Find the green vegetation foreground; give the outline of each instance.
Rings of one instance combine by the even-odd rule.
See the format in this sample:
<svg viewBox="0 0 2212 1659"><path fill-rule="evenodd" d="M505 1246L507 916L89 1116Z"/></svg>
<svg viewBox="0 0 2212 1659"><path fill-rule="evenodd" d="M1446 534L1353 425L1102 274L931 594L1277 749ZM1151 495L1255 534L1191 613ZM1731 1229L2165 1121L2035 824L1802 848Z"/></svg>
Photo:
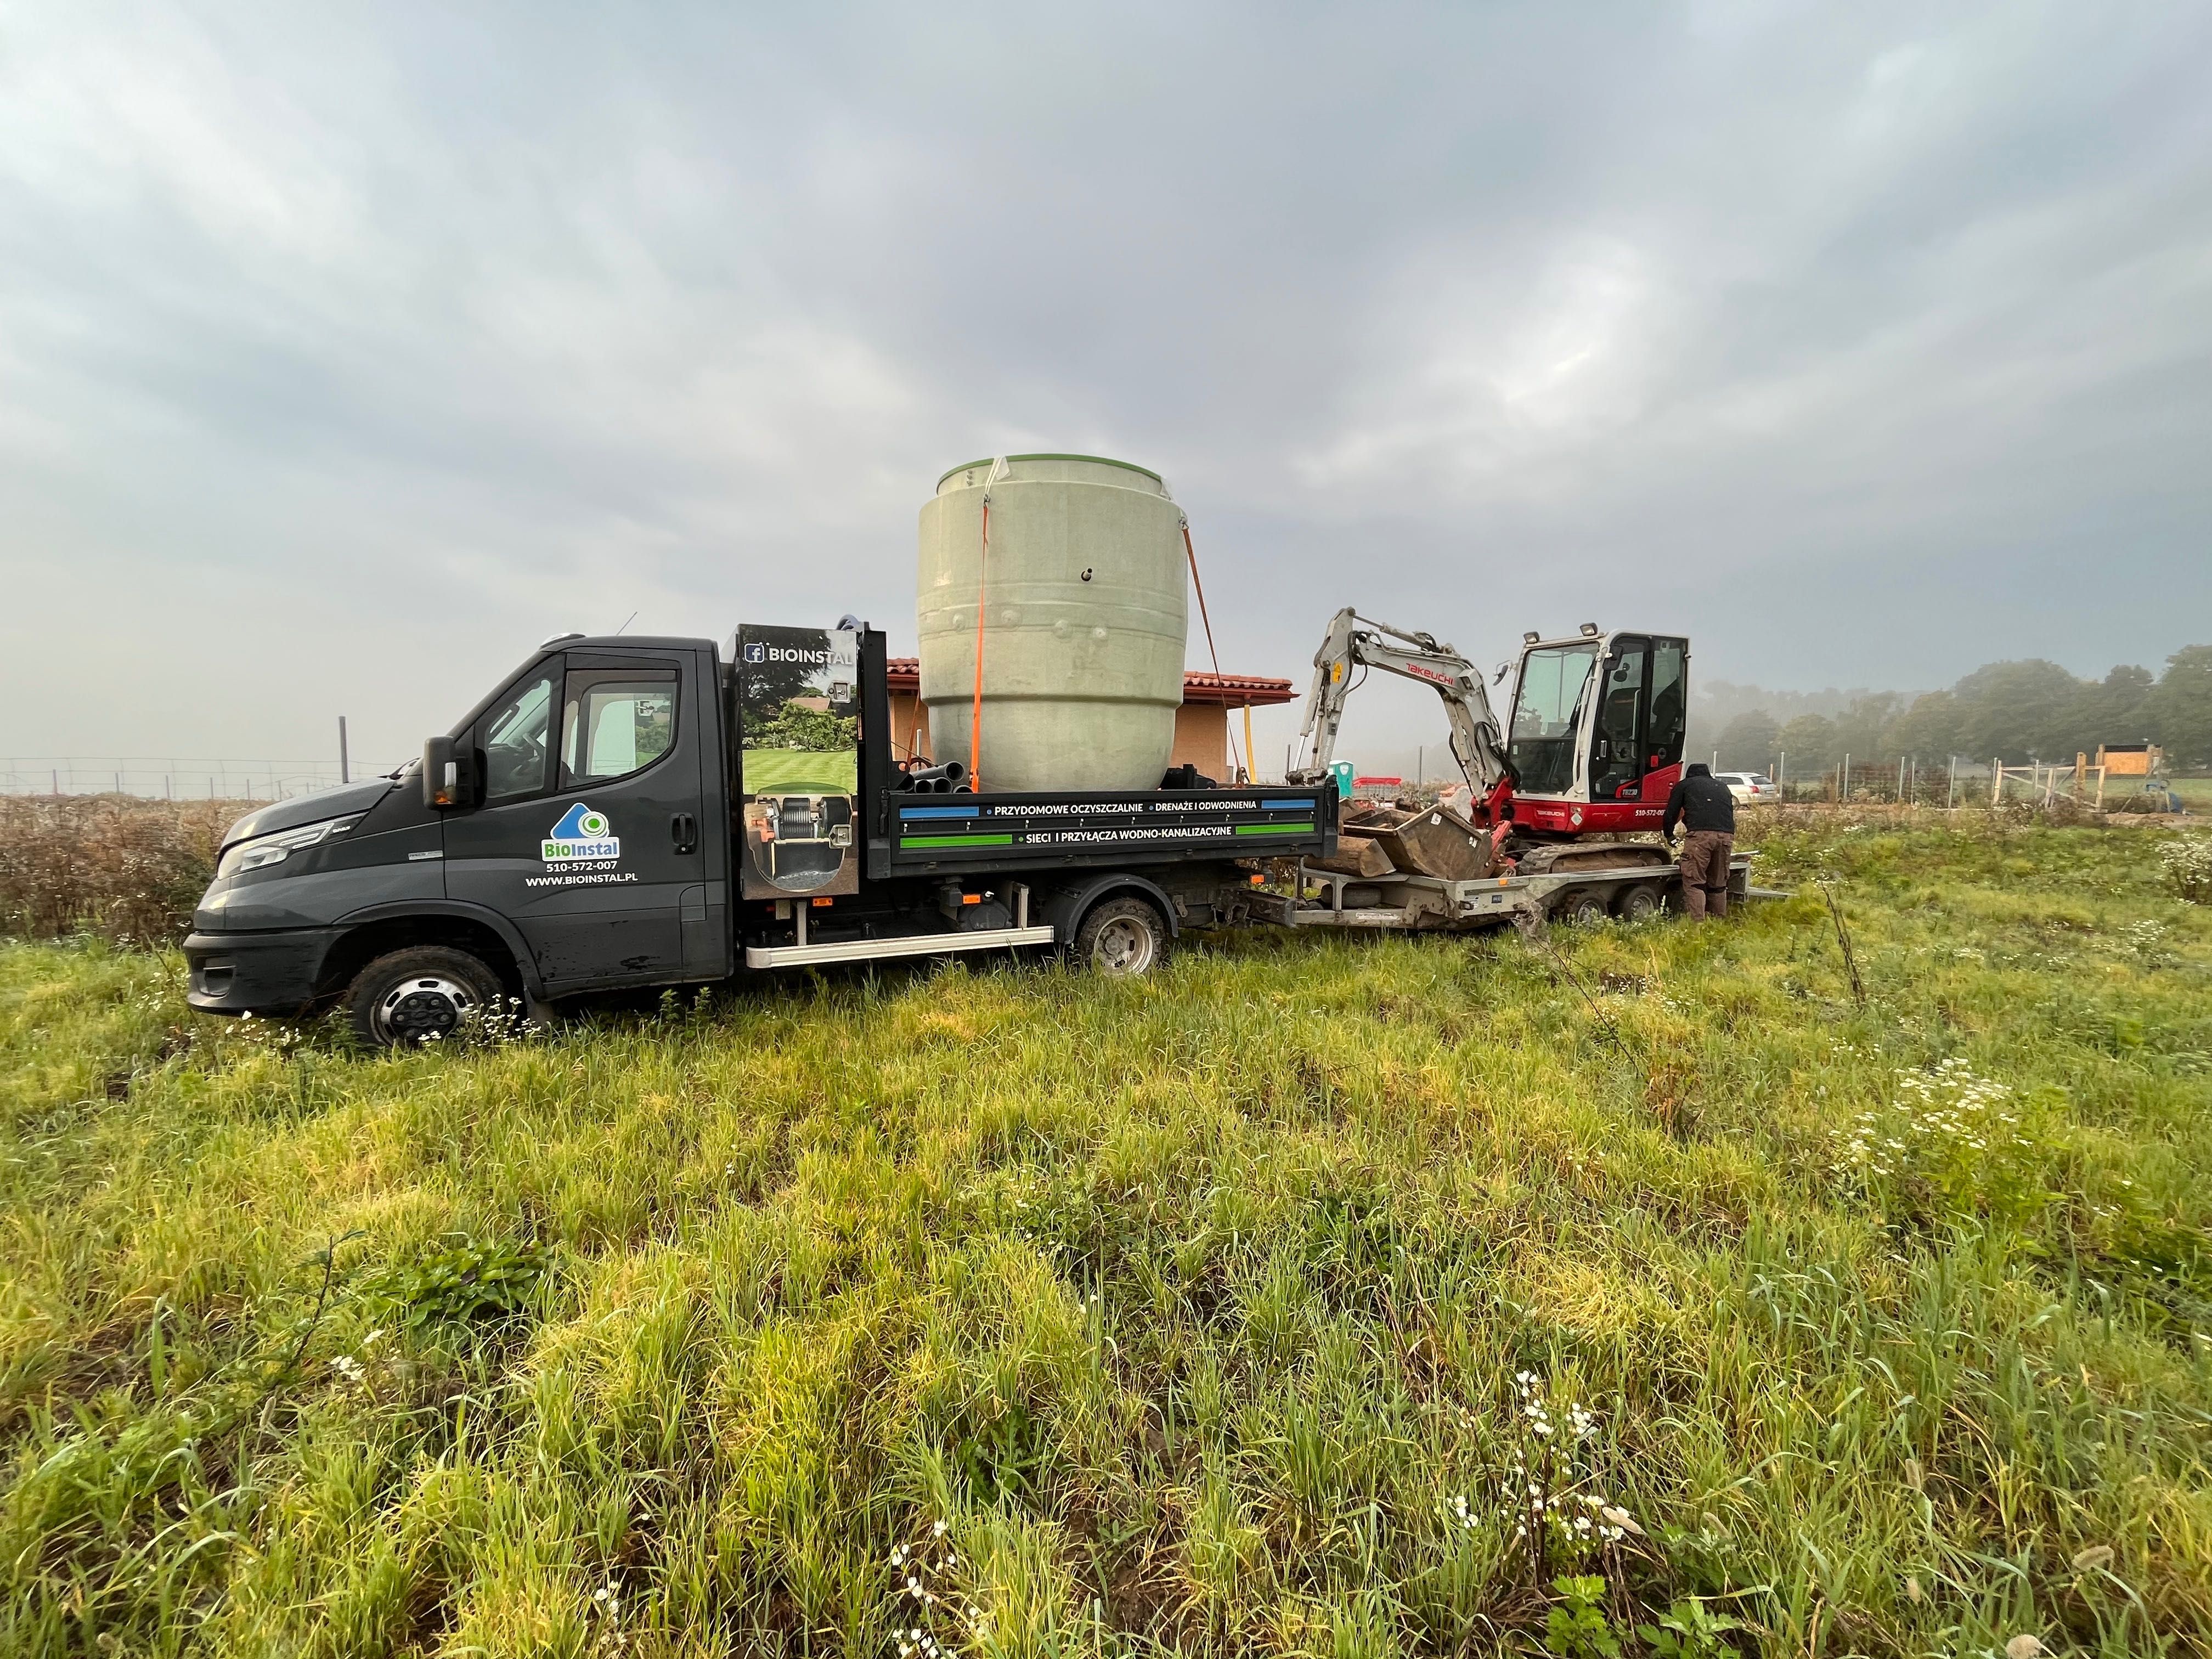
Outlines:
<svg viewBox="0 0 2212 1659"><path fill-rule="evenodd" d="M1928 1653L2203 1651L2211 1629L2212 913L2160 887L2158 832L1984 826L1969 830L1772 830L1765 874L1802 892L1701 931L1675 922L1476 942L1255 938L1188 950L1161 979L1120 984L1041 968L838 980L468 1048L385 1058L187 1016L175 957L55 945L0 951L5 1228L0 1270L0 1649L11 1652L838 1653ZM1856 1005L1815 874L1834 875L1867 994Z"/></svg>

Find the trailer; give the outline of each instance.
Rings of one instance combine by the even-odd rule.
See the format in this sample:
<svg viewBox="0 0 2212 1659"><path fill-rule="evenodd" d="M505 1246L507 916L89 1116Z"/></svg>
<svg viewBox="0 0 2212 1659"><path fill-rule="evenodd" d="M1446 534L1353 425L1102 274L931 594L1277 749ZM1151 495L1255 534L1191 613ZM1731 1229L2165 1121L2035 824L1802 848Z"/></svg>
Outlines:
<svg viewBox="0 0 2212 1659"><path fill-rule="evenodd" d="M1645 856L1628 862L1596 862L1456 881L1401 872L1373 878L1310 868L1300 860L1285 890L1266 895L1266 919L1290 927L1370 929L1394 932L1466 932L1510 925L1529 933L1553 921L1584 925L1613 917L1632 922L1647 920L1680 903L1680 874L1670 866ZM1730 902L1783 895L1748 885L1752 856L1740 854L1730 860ZM1621 855L1659 851L1639 844L1622 843ZM1577 849L1592 858L1602 858L1601 843Z"/></svg>

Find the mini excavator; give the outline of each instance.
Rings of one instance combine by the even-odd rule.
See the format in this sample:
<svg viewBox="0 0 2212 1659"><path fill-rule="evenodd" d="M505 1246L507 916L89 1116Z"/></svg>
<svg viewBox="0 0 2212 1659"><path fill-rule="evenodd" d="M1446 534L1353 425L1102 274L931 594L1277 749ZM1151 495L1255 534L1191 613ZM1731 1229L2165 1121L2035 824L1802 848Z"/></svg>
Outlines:
<svg viewBox="0 0 2212 1659"><path fill-rule="evenodd" d="M1583 861L1569 851L1577 843L1604 843L1603 859L1618 864L1625 853L1618 836L1659 830L1667 798L1680 776L1686 721L1688 642L1684 637L1583 626L1575 636L1547 640L1533 631L1523 635L1509 724L1502 729L1492 710L1481 672L1465 656L1430 633L1381 623L1347 607L1337 612L1314 659L1315 677L1298 740L1298 761L1285 775L1292 785L1316 786L1331 776L1334 749L1347 697L1374 669L1427 684L1446 705L1452 751L1469 787L1466 818L1491 835L1496 856L1527 872L1571 867Z"/></svg>

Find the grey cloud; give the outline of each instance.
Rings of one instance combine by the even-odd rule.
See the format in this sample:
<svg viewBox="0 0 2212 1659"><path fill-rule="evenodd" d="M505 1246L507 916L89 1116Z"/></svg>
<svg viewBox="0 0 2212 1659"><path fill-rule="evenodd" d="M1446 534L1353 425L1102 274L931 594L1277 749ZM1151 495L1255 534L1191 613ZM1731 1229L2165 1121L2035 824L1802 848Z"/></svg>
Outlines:
<svg viewBox="0 0 2212 1659"><path fill-rule="evenodd" d="M1556 9L823 10L780 17L714 9L70 9L14 19L0 72L0 517L9 748L109 753L181 744L237 754L313 749L343 708L377 751L402 752L545 631L619 623L693 632L857 609L907 629L914 511L943 466L1015 447L1093 448L1161 467L1193 515L1229 665L1299 674L1326 613L1346 599L1498 653L1526 626L1636 618L1694 631L1705 673L1784 684L1936 684L1993 656L2042 653L2094 672L2206 636L2212 611L2202 462L2212 339L2206 16L2183 8L1738 8L1588 13ZM1381 744L1429 717L1394 704L1367 731ZM236 684L210 669L210 645L254 653Z"/></svg>

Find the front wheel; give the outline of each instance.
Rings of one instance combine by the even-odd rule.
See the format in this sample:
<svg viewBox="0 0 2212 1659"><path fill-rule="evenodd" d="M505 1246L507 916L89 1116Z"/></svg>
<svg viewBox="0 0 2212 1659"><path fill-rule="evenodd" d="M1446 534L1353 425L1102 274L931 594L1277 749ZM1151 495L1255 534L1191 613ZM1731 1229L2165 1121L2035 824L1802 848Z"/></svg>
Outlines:
<svg viewBox="0 0 2212 1659"><path fill-rule="evenodd" d="M1142 898L1124 896L1107 899L1087 912L1074 937L1072 955L1077 963L1110 976L1134 977L1152 971L1166 959L1171 942L1166 921L1156 908Z"/></svg>
<svg viewBox="0 0 2212 1659"><path fill-rule="evenodd" d="M415 1047L450 1039L467 1024L499 1007L502 988L495 972L477 957L448 946L416 946L389 953L373 960L356 977L344 997L353 1033L364 1043L377 1047Z"/></svg>

